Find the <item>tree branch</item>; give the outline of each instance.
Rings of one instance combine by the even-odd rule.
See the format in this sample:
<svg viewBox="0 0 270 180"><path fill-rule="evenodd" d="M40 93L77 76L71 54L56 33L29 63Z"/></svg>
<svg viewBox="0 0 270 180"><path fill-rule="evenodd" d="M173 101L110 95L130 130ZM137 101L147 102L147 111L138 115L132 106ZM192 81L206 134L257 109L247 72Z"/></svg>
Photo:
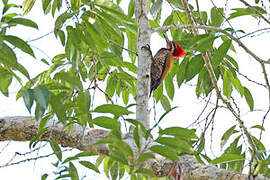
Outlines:
<svg viewBox="0 0 270 180"><path fill-rule="evenodd" d="M238 0L248 7L260 17L266 22L269 24L270 24L270 21L266 18L255 8L249 4L245 1L243 0Z"/></svg>
<svg viewBox="0 0 270 180"><path fill-rule="evenodd" d="M270 59L266 60L264 60L260 58L243 44L240 40L224 30L224 29L217 27L202 25L171 25L169 26L165 26L157 28L152 28L152 32L166 31L170 29L187 29L194 28L208 30L218 31L222 33L234 41L243 49L257 61L261 63L270 64Z"/></svg>
<svg viewBox="0 0 270 180"><path fill-rule="evenodd" d="M78 125L74 125L70 133L69 134L68 129L59 123L57 125L53 125L53 120L49 120L47 124L48 130L45 134L41 136L40 140L47 141L53 139L58 143L63 146L74 148L83 151L99 152L100 153L106 155L108 154L108 149L106 145L94 145L96 141L106 138L108 135L109 131L104 130L100 129L87 129L85 132L84 138L81 140L83 133L83 128ZM183 169L184 175L184 180L195 180L206 179L210 180L223 179L238 180L240 179L247 180L249 175L228 171L224 169L220 169L212 165L203 165L198 162L194 156L190 155L184 155L179 157L179 161ZM6 117L0 118L0 141L29 141L35 136L38 131L39 122L32 117L24 116L16 116L12 117ZM152 169L155 175L161 177L167 176L170 169L173 164L173 162L162 157L157 154L155 159L147 161L145 167ZM259 180L270 180L262 176L258 176L254 179ZM131 139L127 138L124 140L128 141L132 141L132 136ZM136 152L135 148L133 152Z"/></svg>

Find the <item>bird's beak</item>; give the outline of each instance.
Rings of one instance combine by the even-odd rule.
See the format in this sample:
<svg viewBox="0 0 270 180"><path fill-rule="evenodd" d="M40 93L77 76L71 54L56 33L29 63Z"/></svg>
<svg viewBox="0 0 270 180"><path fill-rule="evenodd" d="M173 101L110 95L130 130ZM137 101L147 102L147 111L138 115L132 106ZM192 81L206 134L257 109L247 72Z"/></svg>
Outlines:
<svg viewBox="0 0 270 180"><path fill-rule="evenodd" d="M165 38L167 43L169 42L169 40L165 34L163 33L162 33L164 37Z"/></svg>

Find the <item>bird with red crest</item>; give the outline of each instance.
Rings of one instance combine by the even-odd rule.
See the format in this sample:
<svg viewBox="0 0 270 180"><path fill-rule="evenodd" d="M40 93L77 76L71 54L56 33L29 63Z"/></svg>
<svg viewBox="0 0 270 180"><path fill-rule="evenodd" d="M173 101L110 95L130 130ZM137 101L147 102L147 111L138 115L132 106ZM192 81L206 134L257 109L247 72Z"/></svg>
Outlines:
<svg viewBox="0 0 270 180"><path fill-rule="evenodd" d="M185 52L181 46L177 43L173 41L169 41L169 40L163 32L163 35L166 40L167 44L167 48L162 48L156 53L154 57L152 55L151 72L151 78L150 97L153 90L157 89L157 88L162 82L168 74L170 71L172 67L174 62L174 58L182 58L185 56ZM147 48L150 50L148 46Z"/></svg>

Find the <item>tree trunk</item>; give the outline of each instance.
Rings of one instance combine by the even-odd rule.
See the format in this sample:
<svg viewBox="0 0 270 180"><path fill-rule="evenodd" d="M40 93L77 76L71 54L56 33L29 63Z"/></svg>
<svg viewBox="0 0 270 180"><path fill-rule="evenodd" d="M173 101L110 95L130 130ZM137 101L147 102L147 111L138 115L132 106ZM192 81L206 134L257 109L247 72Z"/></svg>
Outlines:
<svg viewBox="0 0 270 180"><path fill-rule="evenodd" d="M146 0L134 0L135 12L135 16L137 21L139 33L138 34L138 39L137 43L138 55L137 78L137 84L136 105L137 103L136 110L136 119L139 121L148 129L150 128L149 111L149 104L150 82L150 74L151 58L150 54L146 49L142 48L144 46L151 43L150 42L151 30L148 22L146 6Z"/></svg>

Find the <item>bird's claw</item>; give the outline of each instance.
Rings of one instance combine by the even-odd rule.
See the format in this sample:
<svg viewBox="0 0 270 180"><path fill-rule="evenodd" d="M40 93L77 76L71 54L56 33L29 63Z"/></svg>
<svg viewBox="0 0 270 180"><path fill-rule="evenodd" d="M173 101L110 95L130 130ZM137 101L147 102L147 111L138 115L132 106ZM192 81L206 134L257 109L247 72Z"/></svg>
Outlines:
<svg viewBox="0 0 270 180"><path fill-rule="evenodd" d="M152 50L151 52L150 46L151 45L147 44L146 45L141 47L141 49L145 49L150 53L151 59L153 57L152 54Z"/></svg>
<svg viewBox="0 0 270 180"><path fill-rule="evenodd" d="M147 49L148 51L152 51L150 50L150 46L151 45L147 44L146 45L141 47L141 49Z"/></svg>

